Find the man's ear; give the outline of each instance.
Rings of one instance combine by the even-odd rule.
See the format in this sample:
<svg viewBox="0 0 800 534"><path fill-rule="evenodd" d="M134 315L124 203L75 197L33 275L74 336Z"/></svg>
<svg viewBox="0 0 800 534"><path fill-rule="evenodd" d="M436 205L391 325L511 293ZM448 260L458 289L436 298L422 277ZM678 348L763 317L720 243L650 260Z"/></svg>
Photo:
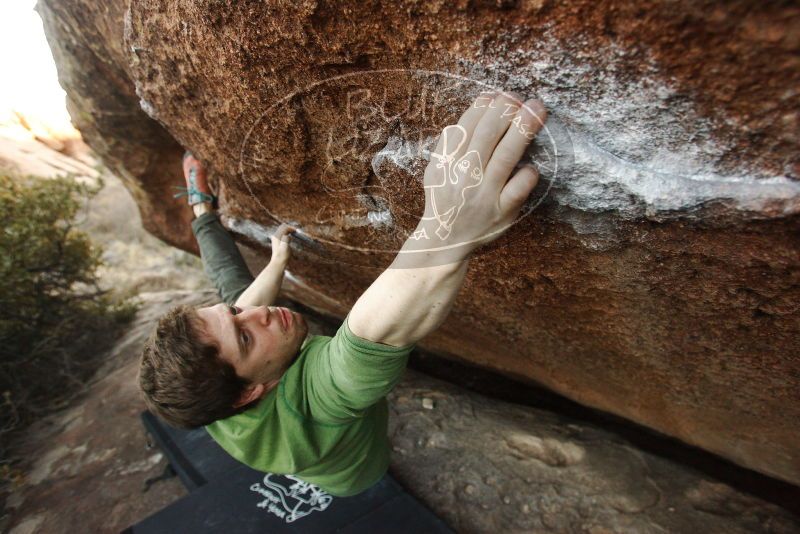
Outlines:
<svg viewBox="0 0 800 534"><path fill-rule="evenodd" d="M266 383L250 385L243 390L238 400L234 404L234 408L238 408L246 405L259 399L274 388L280 381L280 379L274 379Z"/></svg>
<svg viewBox="0 0 800 534"><path fill-rule="evenodd" d="M238 408L244 406L261 398L267 391L265 384L255 384L245 388L242 392L238 400L234 404L234 408Z"/></svg>

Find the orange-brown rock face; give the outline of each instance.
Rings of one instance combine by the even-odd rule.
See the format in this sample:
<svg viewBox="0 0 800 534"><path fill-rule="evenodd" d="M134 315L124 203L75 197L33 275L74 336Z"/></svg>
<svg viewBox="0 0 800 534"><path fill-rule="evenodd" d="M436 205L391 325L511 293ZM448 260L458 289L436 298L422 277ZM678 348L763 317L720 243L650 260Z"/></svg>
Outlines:
<svg viewBox="0 0 800 534"><path fill-rule="evenodd" d="M800 12L788 4L688 2L507 1L493 2L268 2L119 0L101 9L83 0L39 1L76 125L105 162L126 179L152 232L181 247L193 248L186 206L171 199L170 186L183 184L178 164L182 144L210 165L222 191L221 208L228 226L263 259L269 230L283 220L297 225L308 238L298 241L289 279L292 297L341 317L390 259L420 216L424 195L420 177L436 136L482 88L500 88L541 97L552 116L528 157L539 163L544 178L511 231L473 259L466 284L446 325L422 343L425 348L542 384L583 403L626 417L771 475L800 484L800 214L799 158Z"/></svg>

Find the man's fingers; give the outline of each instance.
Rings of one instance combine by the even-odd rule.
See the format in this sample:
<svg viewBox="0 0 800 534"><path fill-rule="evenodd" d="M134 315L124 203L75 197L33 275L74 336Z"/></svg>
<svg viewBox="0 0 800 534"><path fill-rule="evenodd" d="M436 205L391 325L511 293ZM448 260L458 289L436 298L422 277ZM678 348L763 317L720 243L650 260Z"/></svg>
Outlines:
<svg viewBox="0 0 800 534"><path fill-rule="evenodd" d="M438 140L434 153L440 156L450 155L455 159L457 159L466 152L466 148L470 140L471 134L482 117L488 108L489 104L494 98L494 93L488 92L482 92L476 98L465 112L461 116L457 124L448 126L444 129Z"/></svg>
<svg viewBox="0 0 800 534"><path fill-rule="evenodd" d="M490 158L500 140L504 135L522 103L521 99L510 93L500 93L488 104L485 112L480 118L472 134L467 151L477 151L482 162L487 162Z"/></svg>
<svg viewBox="0 0 800 534"><path fill-rule="evenodd" d="M522 168L506 183L501 192L499 201L500 209L503 214L507 214L511 213L516 215L523 204L537 184L539 175L538 170L531 165L527 165Z"/></svg>
<svg viewBox="0 0 800 534"><path fill-rule="evenodd" d="M295 233L296 229L290 225L283 223L278 228L272 236L280 241L288 241L290 234Z"/></svg>
<svg viewBox="0 0 800 534"><path fill-rule="evenodd" d="M546 109L541 101L533 99L525 102L512 119L509 128L494 150L486 166L485 174L491 180L499 180L503 182L510 176L514 168L522 157L527 147L544 125L547 115Z"/></svg>
<svg viewBox="0 0 800 534"><path fill-rule="evenodd" d="M468 136L466 131L461 125L448 125L442 130L436 150L431 155L431 160L430 164L426 169L425 184L431 186L440 186L445 184L450 173L450 169L453 162L457 160L457 153L463 152L463 148L466 144Z"/></svg>

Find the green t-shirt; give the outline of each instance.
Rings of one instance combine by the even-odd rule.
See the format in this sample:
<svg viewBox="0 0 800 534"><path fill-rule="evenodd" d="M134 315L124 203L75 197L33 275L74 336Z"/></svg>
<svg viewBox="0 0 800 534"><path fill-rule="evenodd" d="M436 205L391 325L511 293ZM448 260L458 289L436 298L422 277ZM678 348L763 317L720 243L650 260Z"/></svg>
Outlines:
<svg viewBox="0 0 800 534"><path fill-rule="evenodd" d="M369 341L354 335L350 330L346 319L334 337L313 336L306 340L297 359L283 376L279 384L253 407L232 417L214 422L205 428L221 447L238 460L257 470L280 474L292 474L336 496L354 495L370 487L384 475L389 466L389 446L387 434L388 406L385 397L401 378L413 345L395 347Z"/></svg>

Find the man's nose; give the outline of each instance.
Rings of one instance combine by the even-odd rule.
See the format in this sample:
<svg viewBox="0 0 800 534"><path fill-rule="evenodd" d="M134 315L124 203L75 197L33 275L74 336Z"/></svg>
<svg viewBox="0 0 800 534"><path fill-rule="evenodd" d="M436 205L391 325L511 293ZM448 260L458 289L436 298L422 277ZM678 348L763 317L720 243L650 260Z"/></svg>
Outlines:
<svg viewBox="0 0 800 534"><path fill-rule="evenodd" d="M270 309L266 306L258 306L260 307L255 307L248 310L248 319L256 320L260 324L265 326L269 324L270 314Z"/></svg>

